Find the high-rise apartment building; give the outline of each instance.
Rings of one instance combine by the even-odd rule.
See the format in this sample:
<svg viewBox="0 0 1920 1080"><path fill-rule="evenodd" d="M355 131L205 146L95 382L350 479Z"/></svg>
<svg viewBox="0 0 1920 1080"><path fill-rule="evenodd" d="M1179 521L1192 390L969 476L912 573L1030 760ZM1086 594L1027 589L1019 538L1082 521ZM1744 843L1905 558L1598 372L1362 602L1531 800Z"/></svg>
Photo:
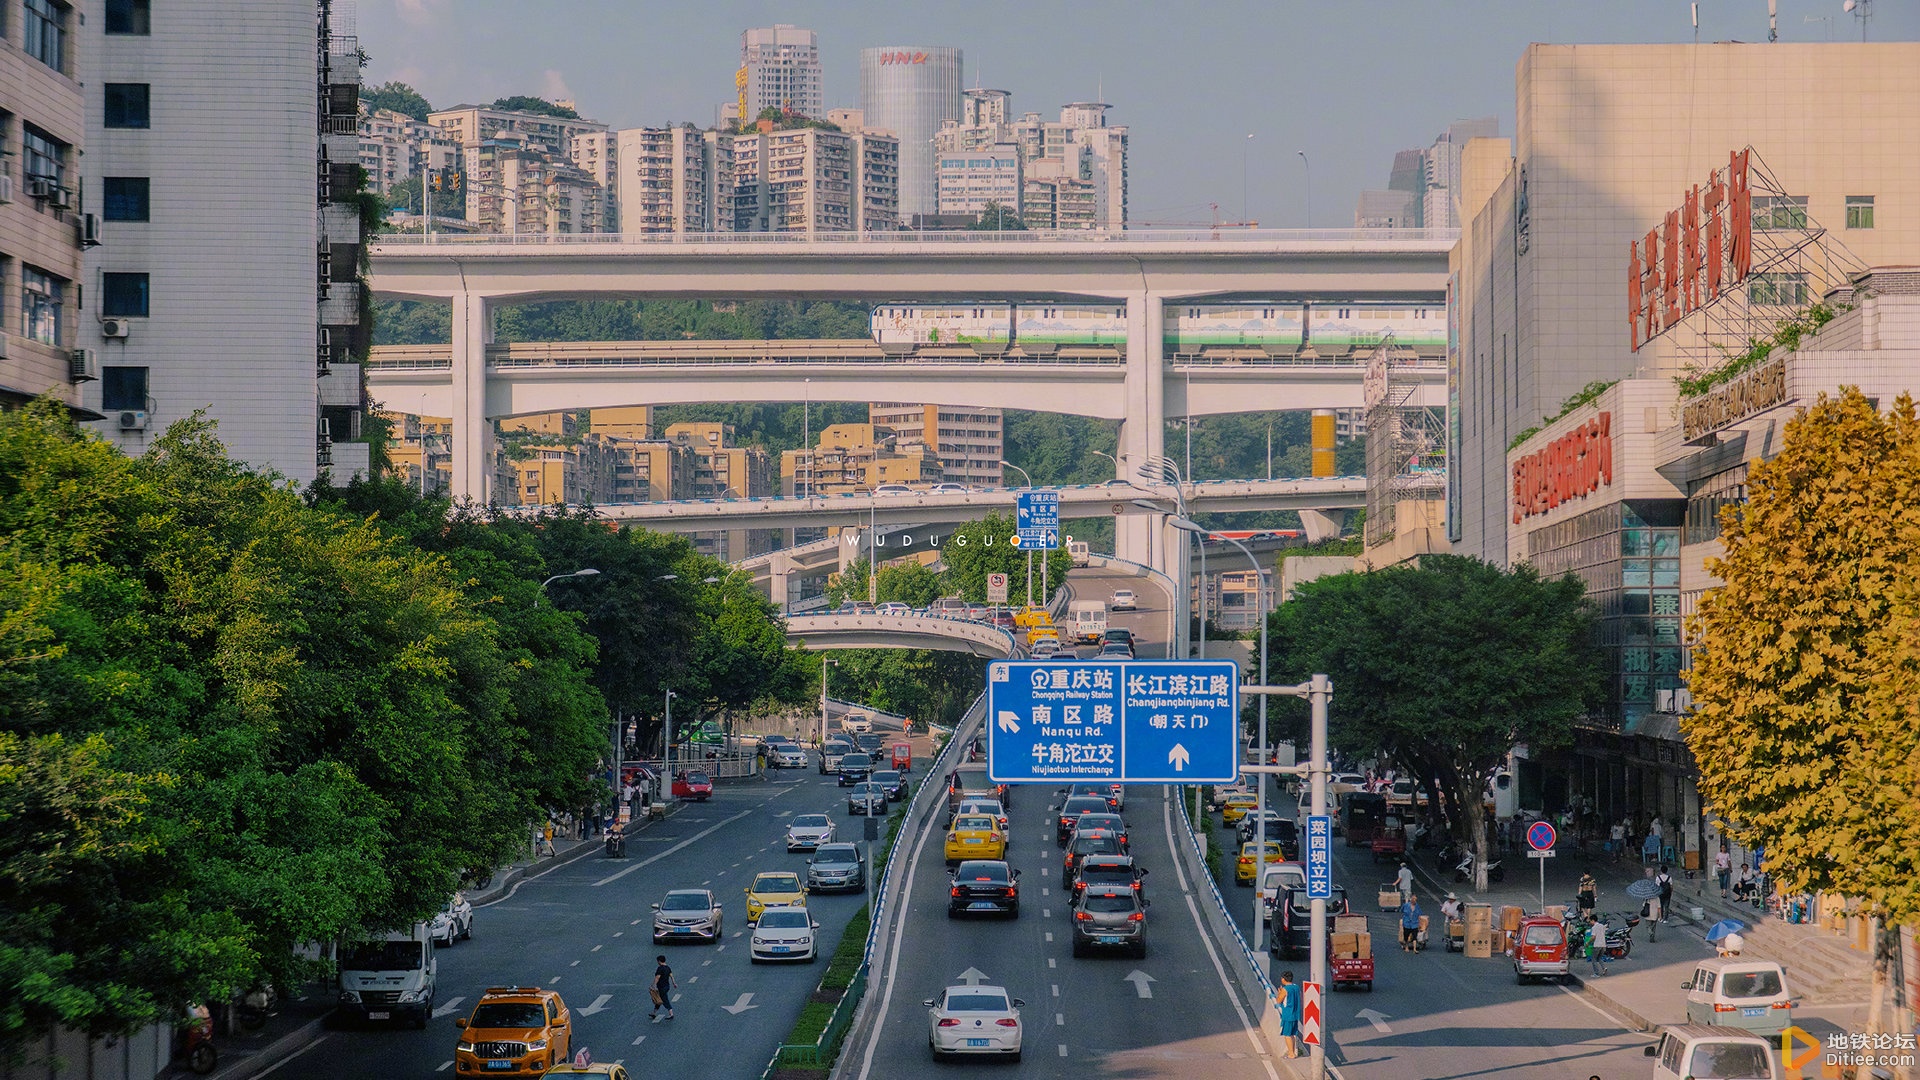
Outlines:
<svg viewBox="0 0 1920 1080"><path fill-rule="evenodd" d="M480 231L532 235L609 232L618 226L610 190L564 156L558 158L538 148L525 134L504 132L463 148L463 169L467 220Z"/></svg>
<svg viewBox="0 0 1920 1080"><path fill-rule="evenodd" d="M97 242L85 259L92 318L81 321L75 342L95 355L101 377L87 396L105 412L104 434L130 453L142 452L167 425L205 409L233 457L305 485L324 467L341 479L367 468L367 445L358 441L363 392L351 347L361 339L359 107L360 57L350 18L336 19L334 0L259 0L240 13L233 2L188 0L162 5L116 0L81 27L73 6L48 0L27 5L29 14L54 10L68 23L61 36L84 35L87 154L66 166L98 200Z"/></svg>
<svg viewBox="0 0 1920 1080"><path fill-rule="evenodd" d="M460 166L460 147L439 127L391 110L367 110L363 107L359 125L360 164L367 170L369 188L384 197L389 195L395 186L415 177L455 170ZM422 204L417 204L402 209L423 214Z"/></svg>
<svg viewBox="0 0 1920 1080"><path fill-rule="evenodd" d="M914 484L941 481L944 475L939 455L925 443L909 442L891 430L871 423L830 425L820 432L818 446L781 452L781 482L783 495L828 494L868 491L881 484Z"/></svg>
<svg viewBox="0 0 1920 1080"><path fill-rule="evenodd" d="M1022 221L1031 228L1124 229L1127 219L1127 128L1107 126L1105 115L1110 106L1102 103L1073 103L1062 107L1059 122L1043 120L1037 112L1010 119L1010 93L1001 90L975 89L965 92L961 119L943 125L935 137L937 161L936 202L941 214L978 213L989 202L1017 208Z"/></svg>
<svg viewBox="0 0 1920 1080"><path fill-rule="evenodd" d="M523 136L528 147L561 161L569 161L576 136L610 130L608 125L591 120L556 117L545 113L503 109L463 104L429 113L429 123L441 128L452 141L466 148L508 134Z"/></svg>
<svg viewBox="0 0 1920 1080"><path fill-rule="evenodd" d="M901 222L909 224L914 216L938 212L933 139L946 121L961 119L962 51L955 47L890 46L862 49L860 61L860 106L865 130L889 133L898 140L900 178L898 216Z"/></svg>
<svg viewBox="0 0 1920 1080"><path fill-rule="evenodd" d="M1354 227L1364 229L1392 229L1417 227L1420 220L1420 198L1411 192L1388 189L1384 191L1361 191L1354 217Z"/></svg>
<svg viewBox="0 0 1920 1080"><path fill-rule="evenodd" d="M617 132L617 168L616 189L621 233L692 233L732 231L734 208L733 135L683 127L628 129Z"/></svg>
<svg viewBox="0 0 1920 1080"><path fill-rule="evenodd" d="M10 407L49 392L74 407L83 401L81 383L96 378L92 336L81 333L79 298L83 279L82 226L81 176L88 103L83 89L95 76L79 67L79 11L64 4L9 5L8 17L0 26L7 40L0 44L0 150L0 254L0 384L0 407ZM17 297L17 309L5 301Z"/></svg>
<svg viewBox="0 0 1920 1080"><path fill-rule="evenodd" d="M741 38L741 67L736 77L740 120L750 123L769 107L816 119L824 115L824 83L815 32L783 23L772 27L745 30Z"/></svg>
<svg viewBox="0 0 1920 1080"><path fill-rule="evenodd" d="M1005 458L1003 411L993 408L902 403L874 403L869 406L869 423L896 433L900 444L921 444L931 448L940 460L942 477L947 481L980 487L1000 487L1004 480L1000 461Z"/></svg>
<svg viewBox="0 0 1920 1080"><path fill-rule="evenodd" d="M640 233L874 231L896 227L899 142L884 133L838 132L816 127L782 127L765 121L759 130L740 135L687 128L631 129L618 133L620 231Z"/></svg>
<svg viewBox="0 0 1920 1080"><path fill-rule="evenodd" d="M721 423L681 423L668 426L664 432L667 442L684 449L693 457L693 485L690 497L702 499L737 499L766 497L775 493L770 457L764 446L736 446L733 425ZM736 529L692 534L697 551L725 561L736 561L774 549L781 531Z"/></svg>
<svg viewBox="0 0 1920 1080"><path fill-rule="evenodd" d="M1499 123L1495 116L1454 122L1428 148L1397 151L1386 191L1361 191L1354 218L1357 228L1411 228L1456 229L1460 227L1461 154L1467 142L1475 138L1498 137Z"/></svg>

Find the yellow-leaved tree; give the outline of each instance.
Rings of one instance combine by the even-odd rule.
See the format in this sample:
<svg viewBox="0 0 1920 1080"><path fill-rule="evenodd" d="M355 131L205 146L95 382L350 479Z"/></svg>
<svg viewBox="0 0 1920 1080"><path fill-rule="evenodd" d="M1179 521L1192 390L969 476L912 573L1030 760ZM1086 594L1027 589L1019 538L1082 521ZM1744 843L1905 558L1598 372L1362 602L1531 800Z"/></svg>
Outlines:
<svg viewBox="0 0 1920 1080"><path fill-rule="evenodd" d="M1699 766L1701 794L1744 841L1765 848L1765 869L1786 893L1828 891L1859 898L1883 928L1875 947L1873 1002L1882 1003L1898 925L1920 923L1920 430L1911 399L1903 394L1884 417L1856 387L1825 396L1788 424L1779 456L1750 468L1747 504L1722 514L1725 557L1707 565L1725 584L1700 601L1689 686L1697 708L1681 724Z"/></svg>

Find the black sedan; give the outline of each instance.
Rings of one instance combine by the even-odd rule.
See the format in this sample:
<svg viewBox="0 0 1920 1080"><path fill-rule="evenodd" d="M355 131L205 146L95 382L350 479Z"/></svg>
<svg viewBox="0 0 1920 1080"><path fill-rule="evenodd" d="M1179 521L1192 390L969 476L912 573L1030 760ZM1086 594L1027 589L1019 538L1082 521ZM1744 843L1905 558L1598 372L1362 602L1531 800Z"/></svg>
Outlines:
<svg viewBox="0 0 1920 1080"><path fill-rule="evenodd" d="M948 918L956 918L964 914L985 913L1003 914L1017 919L1019 911L1018 883L1019 871L1011 869L1008 863L998 860L971 860L961 862L952 872Z"/></svg>

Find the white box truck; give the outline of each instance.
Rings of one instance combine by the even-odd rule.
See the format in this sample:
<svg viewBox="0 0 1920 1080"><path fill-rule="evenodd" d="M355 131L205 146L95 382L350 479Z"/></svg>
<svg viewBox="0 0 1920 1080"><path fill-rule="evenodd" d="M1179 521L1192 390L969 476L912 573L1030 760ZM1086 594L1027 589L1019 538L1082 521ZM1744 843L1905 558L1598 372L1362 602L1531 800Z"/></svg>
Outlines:
<svg viewBox="0 0 1920 1080"><path fill-rule="evenodd" d="M1108 627L1108 614L1106 601L1097 600L1070 602L1068 614L1068 624L1073 638L1076 642L1098 644L1102 639Z"/></svg>
<svg viewBox="0 0 1920 1080"><path fill-rule="evenodd" d="M342 1013L364 1021L383 1021L405 1017L417 1028L424 1029L433 1012L436 987L437 963L429 927L419 922L409 931L391 932L378 939L341 946L338 1004Z"/></svg>

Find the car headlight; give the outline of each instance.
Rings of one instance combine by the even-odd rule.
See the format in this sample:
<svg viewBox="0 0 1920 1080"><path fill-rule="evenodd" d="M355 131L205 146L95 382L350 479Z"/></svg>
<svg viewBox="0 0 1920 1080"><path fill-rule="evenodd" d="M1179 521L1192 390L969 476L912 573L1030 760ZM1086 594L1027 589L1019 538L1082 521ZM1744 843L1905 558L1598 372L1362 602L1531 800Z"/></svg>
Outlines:
<svg viewBox="0 0 1920 1080"><path fill-rule="evenodd" d="M359 995L356 991L348 990L342 990L339 996L339 1000L345 1004L356 1004L360 1003L360 999Z"/></svg>
<svg viewBox="0 0 1920 1080"><path fill-rule="evenodd" d="M545 1039L526 1043L526 1049L531 1052L534 1051L543 1051L548 1047L548 1043Z"/></svg>
<svg viewBox="0 0 1920 1080"><path fill-rule="evenodd" d="M421 1000L421 991L415 990L407 990L401 992L398 999L399 1003L416 1003Z"/></svg>
<svg viewBox="0 0 1920 1080"><path fill-rule="evenodd" d="M810 945L812 940L810 937L803 937L796 940L794 943L798 945Z"/></svg>
<svg viewBox="0 0 1920 1080"><path fill-rule="evenodd" d="M473 1053L475 1048L473 1043L469 1041L461 1041L456 1043L456 1052Z"/></svg>

